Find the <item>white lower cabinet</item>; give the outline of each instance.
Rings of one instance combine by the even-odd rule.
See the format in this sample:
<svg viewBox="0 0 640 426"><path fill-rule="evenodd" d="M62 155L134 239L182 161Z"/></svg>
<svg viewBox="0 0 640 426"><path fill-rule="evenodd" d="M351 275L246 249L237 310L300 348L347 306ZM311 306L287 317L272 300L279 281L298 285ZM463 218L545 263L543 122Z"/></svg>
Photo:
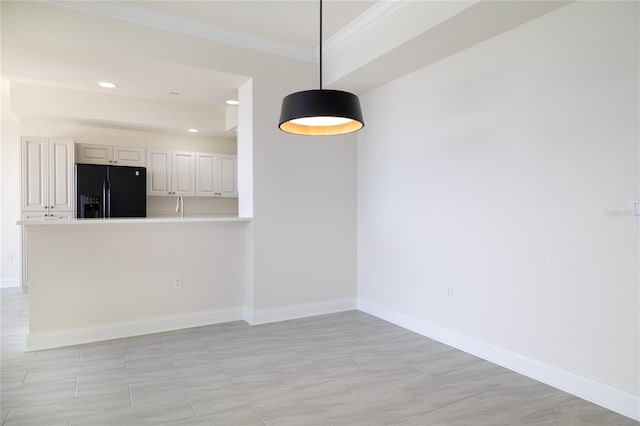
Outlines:
<svg viewBox="0 0 640 426"><path fill-rule="evenodd" d="M24 213L22 219L25 220L36 220L40 221L43 220L53 220L51 221L60 220L72 220L75 216L75 211L60 211L53 213L36 212L30 213Z"/></svg>

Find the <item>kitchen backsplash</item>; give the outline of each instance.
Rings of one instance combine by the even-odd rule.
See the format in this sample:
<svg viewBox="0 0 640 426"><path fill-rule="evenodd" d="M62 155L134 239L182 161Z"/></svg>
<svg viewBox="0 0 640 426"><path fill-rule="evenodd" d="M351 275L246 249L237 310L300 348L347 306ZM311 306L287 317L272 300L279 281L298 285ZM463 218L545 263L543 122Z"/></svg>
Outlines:
<svg viewBox="0 0 640 426"><path fill-rule="evenodd" d="M238 198L226 198L218 197L214 198L196 197L184 197L184 206L185 216L190 216L195 215L234 216L238 215ZM168 216L180 216L175 210L176 208L177 196L168 197L152 196L147 198L147 217Z"/></svg>

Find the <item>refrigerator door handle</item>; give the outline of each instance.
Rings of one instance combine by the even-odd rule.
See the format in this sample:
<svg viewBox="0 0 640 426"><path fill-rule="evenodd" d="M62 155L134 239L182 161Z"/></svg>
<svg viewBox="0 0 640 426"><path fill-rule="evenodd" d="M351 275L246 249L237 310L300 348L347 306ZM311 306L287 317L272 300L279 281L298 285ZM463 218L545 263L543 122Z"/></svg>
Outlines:
<svg viewBox="0 0 640 426"><path fill-rule="evenodd" d="M110 189L111 191L110 185L110 181L106 181L107 199L107 216L105 217L111 218L111 194Z"/></svg>
<svg viewBox="0 0 640 426"><path fill-rule="evenodd" d="M102 218L106 218L106 212L107 192L107 180L103 181L102 190L102 195L101 214Z"/></svg>

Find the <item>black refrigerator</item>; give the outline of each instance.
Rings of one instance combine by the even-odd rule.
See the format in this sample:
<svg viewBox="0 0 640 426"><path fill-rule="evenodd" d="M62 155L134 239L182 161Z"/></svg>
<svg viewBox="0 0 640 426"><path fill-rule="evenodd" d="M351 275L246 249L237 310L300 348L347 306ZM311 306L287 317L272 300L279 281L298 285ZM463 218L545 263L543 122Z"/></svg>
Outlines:
<svg viewBox="0 0 640 426"><path fill-rule="evenodd" d="M76 164L76 218L101 218L146 217L146 168L142 167L116 166L86 164Z"/></svg>

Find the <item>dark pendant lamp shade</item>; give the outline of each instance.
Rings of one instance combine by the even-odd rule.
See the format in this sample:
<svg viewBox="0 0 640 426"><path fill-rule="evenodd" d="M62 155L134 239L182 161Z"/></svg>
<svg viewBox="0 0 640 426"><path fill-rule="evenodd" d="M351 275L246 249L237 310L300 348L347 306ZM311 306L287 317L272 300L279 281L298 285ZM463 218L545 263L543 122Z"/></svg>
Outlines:
<svg viewBox="0 0 640 426"><path fill-rule="evenodd" d="M283 131L294 134L315 136L336 135L357 131L364 126L364 122L358 97L352 93L336 90L323 90L322 82L322 0L320 0L320 12L319 63L319 89L296 92L283 98L279 127Z"/></svg>
<svg viewBox="0 0 640 426"><path fill-rule="evenodd" d="M364 125L362 114L358 97L351 93L342 91L317 89L298 92L290 94L283 99L279 128L285 132L303 135L336 135L348 133L361 129Z"/></svg>

